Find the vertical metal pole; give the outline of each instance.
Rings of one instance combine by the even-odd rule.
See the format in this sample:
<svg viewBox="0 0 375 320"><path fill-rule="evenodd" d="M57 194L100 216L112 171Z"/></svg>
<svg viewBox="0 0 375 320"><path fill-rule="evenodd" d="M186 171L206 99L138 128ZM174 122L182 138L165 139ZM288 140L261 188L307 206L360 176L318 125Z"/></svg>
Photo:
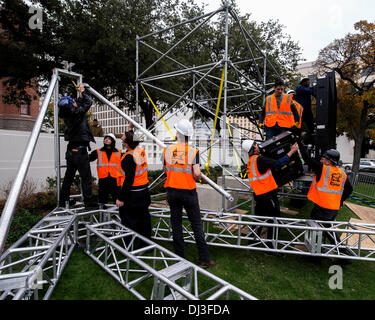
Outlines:
<svg viewBox="0 0 375 320"><path fill-rule="evenodd" d="M197 141L197 135L195 117L195 110L196 92L195 83L196 79L195 70L193 72L193 88L192 92L193 110L192 114L193 120L192 118L193 124L195 137L194 142L194 146L196 149ZM195 64L194 67L195 69Z"/></svg>
<svg viewBox="0 0 375 320"><path fill-rule="evenodd" d="M53 71L54 75L56 72L57 79L55 87L54 96L54 125L55 153L55 165L56 177L57 199L57 203L59 204L60 203L61 181L61 165L60 142L60 133L58 111L59 88L58 73L58 72L55 68Z"/></svg>
<svg viewBox="0 0 375 320"><path fill-rule="evenodd" d="M139 118L139 83L138 79L139 75L139 37L137 34L136 39L136 122L140 123Z"/></svg>
<svg viewBox="0 0 375 320"><path fill-rule="evenodd" d="M25 151L15 178L13 183L7 200L0 218L0 254L2 253L16 206L18 198L32 158L38 139L48 107L51 98L57 81L57 75L53 73L50 84L39 112L32 131L29 138Z"/></svg>
<svg viewBox="0 0 375 320"><path fill-rule="evenodd" d="M224 89L224 103L223 118L222 116L223 121L221 129L223 134L222 133L223 149L223 160L222 181L222 187L225 191L225 173L224 169L225 163L227 157L226 152L226 142L227 137L226 130L227 105L227 83L228 61L228 42L229 32L228 28L229 18L229 3L225 3L226 8L225 15L226 13L225 22L225 46L224 61L225 65L224 84L223 91ZM225 212L225 198L226 197L222 196L222 207Z"/></svg>

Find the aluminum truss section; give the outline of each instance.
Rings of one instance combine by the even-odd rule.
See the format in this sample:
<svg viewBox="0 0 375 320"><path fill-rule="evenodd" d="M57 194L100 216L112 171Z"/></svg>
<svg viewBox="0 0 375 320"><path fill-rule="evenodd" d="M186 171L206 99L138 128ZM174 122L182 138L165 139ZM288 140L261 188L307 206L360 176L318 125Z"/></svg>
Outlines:
<svg viewBox="0 0 375 320"><path fill-rule="evenodd" d="M75 239L77 231L76 216L71 210L59 210L55 209L40 221L20 239L8 249L5 252L0 258L0 300L13 299L17 300L22 299L39 299L40 294L44 300L49 298L59 279L73 250L76 243Z"/></svg>
<svg viewBox="0 0 375 320"><path fill-rule="evenodd" d="M332 222L314 220L273 217L269 217L202 211L205 234L207 243L213 246L280 253L356 260L375 261L375 225L373 224L332 221ZM170 224L170 210L158 208L150 208L150 213L153 219L153 239L157 240L172 241L172 232ZM184 238L186 242L195 243L193 231L188 223L183 223ZM273 228L273 235L271 240L260 237L262 227ZM334 243L325 243L324 240L328 237L332 238Z"/></svg>
<svg viewBox="0 0 375 320"><path fill-rule="evenodd" d="M256 298L175 254L113 220L106 222L86 226L87 232L86 253L107 272L140 300L205 300L228 299L255 300Z"/></svg>

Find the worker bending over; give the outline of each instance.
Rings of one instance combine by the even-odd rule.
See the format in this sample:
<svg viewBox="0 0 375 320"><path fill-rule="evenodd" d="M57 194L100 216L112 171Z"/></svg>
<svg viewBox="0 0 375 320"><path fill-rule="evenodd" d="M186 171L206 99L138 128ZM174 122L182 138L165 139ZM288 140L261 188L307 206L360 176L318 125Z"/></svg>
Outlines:
<svg viewBox="0 0 375 320"><path fill-rule="evenodd" d="M208 246L205 240L205 236L203 231L203 227L196 188L196 181L201 180L201 174L199 162L199 151L189 145L189 139L193 134L193 127L188 120L182 118L175 126L177 138L177 143L164 148L164 170L167 176L166 182L164 186L167 191L167 197L171 212L171 222L173 234L173 242L175 253L182 257L185 257L184 240L182 225L182 209L185 208L189 220L193 231L198 250L199 260L199 266L203 268L208 268L216 265L215 261L210 261Z"/></svg>
<svg viewBox="0 0 375 320"><path fill-rule="evenodd" d="M255 214L260 216L279 217L280 215L280 207L278 197L278 187L272 174L272 169L279 169L288 164L293 153L298 152L298 144L296 143L292 146L289 152L284 156L277 160L267 157L261 155L259 147L254 140L244 140L241 147L247 152L249 156L247 166L247 172L250 185L254 193L254 200L256 201L255 210ZM267 238L272 240L273 228L268 227ZM259 228L257 232L258 236L260 236L262 228Z"/></svg>

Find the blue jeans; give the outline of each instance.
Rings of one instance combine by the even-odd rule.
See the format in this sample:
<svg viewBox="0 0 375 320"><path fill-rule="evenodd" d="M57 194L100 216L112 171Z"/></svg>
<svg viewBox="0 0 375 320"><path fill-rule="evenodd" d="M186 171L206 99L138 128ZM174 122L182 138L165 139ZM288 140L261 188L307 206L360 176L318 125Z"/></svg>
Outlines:
<svg viewBox="0 0 375 320"><path fill-rule="evenodd" d="M288 130L288 128L280 127L276 124L275 126L271 127L269 127L265 126L266 136L266 140L270 139L274 136L276 136Z"/></svg>

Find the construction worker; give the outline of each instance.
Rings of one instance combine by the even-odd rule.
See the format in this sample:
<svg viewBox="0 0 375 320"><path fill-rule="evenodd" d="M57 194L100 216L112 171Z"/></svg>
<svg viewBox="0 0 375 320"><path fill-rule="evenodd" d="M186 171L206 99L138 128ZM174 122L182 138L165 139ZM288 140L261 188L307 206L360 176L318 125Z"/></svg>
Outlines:
<svg viewBox="0 0 375 320"><path fill-rule="evenodd" d="M189 145L189 139L193 134L194 130L192 125L187 119L181 119L175 126L177 139L177 143L164 148L164 170L167 176L167 179L164 186L167 191L167 198L171 212L171 223L173 234L173 242L175 253L182 257L185 257L184 240L182 225L182 209L185 208L189 220L193 231L198 250L199 262L199 266L203 268L207 268L215 266L215 262L210 260L208 246L205 240L205 236L203 231L203 227L196 188L196 181L201 180L201 174L199 162L199 151Z"/></svg>
<svg viewBox="0 0 375 320"><path fill-rule="evenodd" d="M292 146L289 152L284 156L277 160L260 155L260 150L258 144L253 140L243 140L242 147L249 155L247 166L247 173L250 185L254 193L254 200L256 201L255 214L261 216L280 217L280 208L277 193L278 187L272 174L272 169L279 169L288 164L293 153L298 152L298 144L296 143ZM268 228L267 235L268 240L272 238L273 228ZM259 228L257 232L258 236L260 236L262 228Z"/></svg>
<svg viewBox="0 0 375 320"><path fill-rule="evenodd" d="M98 120L96 119L94 119L91 127L91 132L92 132L94 136L99 137L103 137L104 134L103 131L102 127L98 124Z"/></svg>
<svg viewBox="0 0 375 320"><path fill-rule="evenodd" d="M135 136L133 131L128 131L122 136L123 146L127 151L122 155L120 168L122 172L123 178L119 179L121 187L116 204L119 208L119 211L122 224L136 232L150 239L151 237L151 220L148 208L151 203L151 199L148 188L148 170L147 157L144 149L138 146L140 140Z"/></svg>
<svg viewBox="0 0 375 320"><path fill-rule="evenodd" d="M311 96L315 97L316 93L315 95L316 86L310 87L310 82L309 78L305 77L303 77L300 82L299 86L295 89L296 93L294 97L295 101L296 101L303 106L304 110L303 124L305 124L310 134L313 134L315 130L314 119L311 106Z"/></svg>
<svg viewBox="0 0 375 320"><path fill-rule="evenodd" d="M303 116L303 107L301 104L294 100L294 97L296 93L294 90L290 90L286 93L291 96L293 102L297 110L299 117L299 122L295 130L296 135L299 136L301 135Z"/></svg>
<svg viewBox="0 0 375 320"><path fill-rule="evenodd" d="M314 208L312 209L310 217L314 220L329 221L334 221L342 204L349 196L352 192L353 188L344 170L337 167L340 159L340 153L334 149L330 149L324 152L320 160L321 161L311 158L304 145L298 141L302 157L311 170L315 173L315 176L308 192L307 198L314 203ZM326 235L331 243L338 243L339 239L337 238L336 233L327 234ZM322 224L327 227L331 227L331 224Z"/></svg>
<svg viewBox="0 0 375 320"><path fill-rule="evenodd" d="M275 80L274 89L274 94L267 96L266 101L261 113L259 121L259 126L262 127L264 126L267 140L294 127L297 127L299 122L299 117L298 112L295 105L292 100L291 95L283 94L284 90L284 83L281 79Z"/></svg>
<svg viewBox="0 0 375 320"><path fill-rule="evenodd" d="M69 142L67 146L66 157L67 167L63 181L59 203L59 207L65 207L66 202L69 201L70 189L74 179L77 169L81 179L82 190L85 207L89 209L98 207L92 192L92 177L87 149L90 142L95 142L94 138L91 132L86 118L86 114L92 105L92 98L85 92L85 88L82 82L78 87L79 97L76 101L68 96L61 98L58 103L59 111L59 117L63 119L65 126L64 139Z"/></svg>
<svg viewBox="0 0 375 320"><path fill-rule="evenodd" d="M119 170L121 155L121 150L119 150L115 147L116 141L116 137L111 133L104 135L103 145L104 145L101 149L97 149L90 153L89 160L93 161L97 160L97 170L99 190L98 191L99 200L99 204L102 204L104 208L108 202L110 194L114 204L118 196L118 189L117 180L119 176Z"/></svg>

